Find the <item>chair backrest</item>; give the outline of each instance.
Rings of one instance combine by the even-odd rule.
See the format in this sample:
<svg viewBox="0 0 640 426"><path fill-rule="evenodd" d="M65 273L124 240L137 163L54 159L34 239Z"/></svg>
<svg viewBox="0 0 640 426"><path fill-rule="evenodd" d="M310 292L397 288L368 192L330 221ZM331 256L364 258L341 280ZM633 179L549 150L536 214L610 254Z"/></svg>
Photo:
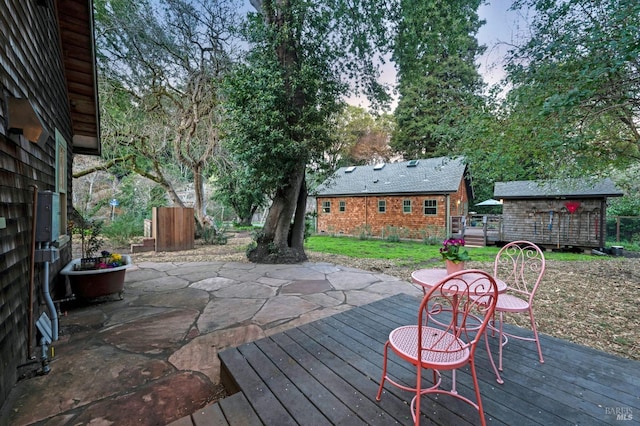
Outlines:
<svg viewBox="0 0 640 426"><path fill-rule="evenodd" d="M509 290L522 294L529 298L529 303L532 303L534 295L542 279L545 269L545 258L541 248L529 241L520 240L512 242L502 247L495 258L494 267L494 276L507 284Z"/></svg>
<svg viewBox="0 0 640 426"><path fill-rule="evenodd" d="M484 332L488 322L492 317L498 297L498 289L494 278L488 272L473 269L456 272L446 277L430 289L422 300L418 317L418 347L425 351L439 352L442 359L446 358L446 353L457 352L468 348L472 355L478 341ZM424 327L432 327L440 330L444 333L435 333L423 334ZM451 339L451 335L455 335L456 339Z"/></svg>

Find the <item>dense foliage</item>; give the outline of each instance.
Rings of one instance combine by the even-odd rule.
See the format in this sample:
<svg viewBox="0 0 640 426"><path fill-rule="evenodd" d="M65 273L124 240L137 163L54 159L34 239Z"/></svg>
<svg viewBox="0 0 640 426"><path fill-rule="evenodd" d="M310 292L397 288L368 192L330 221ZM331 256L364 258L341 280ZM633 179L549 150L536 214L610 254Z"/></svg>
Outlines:
<svg viewBox="0 0 640 426"><path fill-rule="evenodd" d="M341 98L349 92L351 83L362 89L378 101L385 101L385 92L377 82L376 52L386 45L385 30L387 6L384 1L373 1L354 4L340 0L313 3L299 0L265 1L252 1L257 13L250 14L245 33L250 47L244 62L237 65L227 85L226 104L228 114L227 145L233 156L242 163L260 190L272 200L262 234L258 237L255 249L249 253L251 259L260 262L297 262L306 258L303 246L307 192L306 175L308 164L323 160L323 153L330 142L329 120L345 106Z"/></svg>
<svg viewBox="0 0 640 426"><path fill-rule="evenodd" d="M514 7L529 8L535 12L528 41L512 51L508 60L508 83L513 87L505 102L503 127L508 131L499 146L504 149L509 143L520 145L521 157L529 158L523 165L539 176L584 175L588 173L609 173L612 167L624 168L640 160L640 135L638 126L640 114L640 3L634 0L567 0L553 2L546 0L522 0L515 2Z"/></svg>
<svg viewBox="0 0 640 426"><path fill-rule="evenodd" d="M394 48L393 58L397 66L399 101L395 114L397 124L392 141L392 147L409 159L430 157L440 154L449 155L457 153L460 142L466 139L467 130L465 123L482 109L481 89L483 84L475 61L484 48L479 46L475 37L481 24L477 12L481 0L401 0L400 5L400 16Z"/></svg>

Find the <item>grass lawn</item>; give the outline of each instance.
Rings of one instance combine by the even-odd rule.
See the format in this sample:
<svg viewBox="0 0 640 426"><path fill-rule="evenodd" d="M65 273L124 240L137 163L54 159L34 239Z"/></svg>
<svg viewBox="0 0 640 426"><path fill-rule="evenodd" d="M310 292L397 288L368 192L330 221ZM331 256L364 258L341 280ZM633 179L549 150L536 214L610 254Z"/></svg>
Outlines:
<svg viewBox="0 0 640 426"><path fill-rule="evenodd" d="M395 260L410 263L418 263L433 259L441 259L440 251L441 245L427 245L421 242L413 241L404 241L394 242L378 239L363 240L352 237L315 235L308 238L305 244L305 249L317 252L341 255L357 258L366 258ZM494 246L480 248L466 247L473 261L484 262L493 262L500 248ZM545 257L549 260L571 261L582 260L592 260L598 258L590 254L585 254L545 251Z"/></svg>

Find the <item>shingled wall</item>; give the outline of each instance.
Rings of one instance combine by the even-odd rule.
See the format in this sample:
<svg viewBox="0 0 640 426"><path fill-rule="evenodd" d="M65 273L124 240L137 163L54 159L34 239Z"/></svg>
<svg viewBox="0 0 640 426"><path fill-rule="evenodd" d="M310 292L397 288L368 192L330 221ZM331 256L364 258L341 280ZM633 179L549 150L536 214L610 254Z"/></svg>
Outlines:
<svg viewBox="0 0 640 426"><path fill-rule="evenodd" d="M32 219L34 184L40 191L55 190L55 130L59 132L67 141L71 141L71 126L54 2L44 2L33 0L7 0L0 5L0 79L0 201L0 216L6 220L6 228L0 231L0 406L4 403L10 391L16 383L18 367L27 361L31 352L35 350L36 332L28 342L29 289L30 285ZM51 137L42 145L29 141L22 135L8 131L8 102L11 97L29 99L44 123ZM42 293L43 268L41 263L36 263L34 269L34 321L45 308ZM70 243L60 248L60 260L50 265L51 286L55 287L59 280L57 272L71 257ZM67 148L67 196L71 198L71 147Z"/></svg>

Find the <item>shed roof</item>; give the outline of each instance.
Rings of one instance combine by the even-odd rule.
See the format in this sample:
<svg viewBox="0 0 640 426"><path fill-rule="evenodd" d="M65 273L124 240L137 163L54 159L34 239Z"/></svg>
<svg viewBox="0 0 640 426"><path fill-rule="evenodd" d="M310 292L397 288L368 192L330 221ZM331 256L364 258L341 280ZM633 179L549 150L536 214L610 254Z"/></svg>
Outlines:
<svg viewBox="0 0 640 426"><path fill-rule="evenodd" d="M496 182L494 186L494 198L500 199L533 198L583 198L587 197L592 198L615 197L624 195L609 178L597 181L593 181L585 179L560 180L542 181L524 181Z"/></svg>
<svg viewBox="0 0 640 426"><path fill-rule="evenodd" d="M465 173L465 166L460 158L438 157L439 158L423 159L392 163L381 163L373 165L342 167L320 185L315 192L315 196L354 196L392 194L446 194L456 192Z"/></svg>

